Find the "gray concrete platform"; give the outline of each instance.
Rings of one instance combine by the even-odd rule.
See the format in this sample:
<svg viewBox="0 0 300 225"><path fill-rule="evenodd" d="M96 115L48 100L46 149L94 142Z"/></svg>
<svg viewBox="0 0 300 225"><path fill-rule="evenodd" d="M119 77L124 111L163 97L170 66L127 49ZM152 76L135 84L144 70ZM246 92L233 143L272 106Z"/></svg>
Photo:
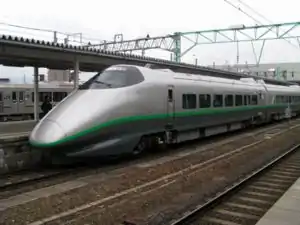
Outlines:
<svg viewBox="0 0 300 225"><path fill-rule="evenodd" d="M300 225L300 177L288 190L273 206L256 224L257 225Z"/></svg>
<svg viewBox="0 0 300 225"><path fill-rule="evenodd" d="M16 139L25 138L23 137L28 137L30 133L30 131L25 131L27 132L20 132L12 133L12 132L10 133L0 134L0 144L4 142L11 141Z"/></svg>
<svg viewBox="0 0 300 225"><path fill-rule="evenodd" d="M25 132L11 132L3 134L0 133L0 174L3 174L18 170L20 170L31 167L39 163L41 155L39 151L34 151L31 147L28 142L28 138L31 131L27 131Z"/></svg>
<svg viewBox="0 0 300 225"><path fill-rule="evenodd" d="M0 137L4 135L17 133L26 132L30 132L34 127L37 122L33 120L29 120L27 121L7 122L0 122Z"/></svg>
<svg viewBox="0 0 300 225"><path fill-rule="evenodd" d="M0 150L2 147L2 149L13 146L19 145L21 143L23 144L25 141L27 144L30 132L31 131L26 131L28 132L20 132L0 134Z"/></svg>

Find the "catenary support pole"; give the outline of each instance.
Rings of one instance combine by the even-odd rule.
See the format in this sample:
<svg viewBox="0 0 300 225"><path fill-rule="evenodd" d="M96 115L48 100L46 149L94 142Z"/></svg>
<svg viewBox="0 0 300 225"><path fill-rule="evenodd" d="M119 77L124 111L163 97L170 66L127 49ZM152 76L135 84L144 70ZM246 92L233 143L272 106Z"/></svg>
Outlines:
<svg viewBox="0 0 300 225"><path fill-rule="evenodd" d="M78 59L75 60L74 71L74 89L77 89L79 84L79 63Z"/></svg>
<svg viewBox="0 0 300 225"><path fill-rule="evenodd" d="M39 85L39 74L38 67L34 67L34 120L37 121L39 120L39 91L38 93Z"/></svg>

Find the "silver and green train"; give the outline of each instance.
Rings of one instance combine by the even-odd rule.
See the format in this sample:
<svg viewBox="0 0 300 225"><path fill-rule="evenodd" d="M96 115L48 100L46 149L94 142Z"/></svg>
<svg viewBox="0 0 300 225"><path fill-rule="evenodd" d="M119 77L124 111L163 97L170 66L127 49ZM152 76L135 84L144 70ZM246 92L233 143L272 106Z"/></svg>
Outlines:
<svg viewBox="0 0 300 225"><path fill-rule="evenodd" d="M168 70L158 70L142 67L127 65L115 65L97 74L73 92L49 112L36 126L30 136L30 143L35 147L50 154L57 155L69 158L119 155L125 153L139 154L153 144L162 143L176 143L196 139L243 128L253 124L265 123L274 120L279 120L297 115L300 111L300 86L289 86L271 85L248 78L236 80L197 75L178 73Z"/></svg>

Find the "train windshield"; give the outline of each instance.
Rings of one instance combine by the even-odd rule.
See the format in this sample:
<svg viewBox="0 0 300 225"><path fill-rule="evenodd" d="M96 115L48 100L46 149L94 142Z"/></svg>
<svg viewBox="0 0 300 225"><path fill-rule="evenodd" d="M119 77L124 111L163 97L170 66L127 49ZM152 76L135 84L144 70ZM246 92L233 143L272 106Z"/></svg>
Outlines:
<svg viewBox="0 0 300 225"><path fill-rule="evenodd" d="M140 83L144 80L144 78L140 71L137 68L128 66L113 66L106 69L102 72L98 73L86 82L79 87L79 89L98 89L119 88L129 86Z"/></svg>

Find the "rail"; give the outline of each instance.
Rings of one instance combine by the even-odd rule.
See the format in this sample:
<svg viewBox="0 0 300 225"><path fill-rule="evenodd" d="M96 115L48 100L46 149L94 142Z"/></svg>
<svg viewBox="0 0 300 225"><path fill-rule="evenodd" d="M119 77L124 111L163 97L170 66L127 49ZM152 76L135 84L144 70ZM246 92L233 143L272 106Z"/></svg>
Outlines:
<svg viewBox="0 0 300 225"><path fill-rule="evenodd" d="M253 172L241 180L235 183L223 192L219 193L204 204L200 205L195 209L192 211L188 212L182 217L178 219L174 220L170 222L170 225L178 225L189 224L189 221L196 217L201 212L207 210L213 205L214 205L219 201L223 199L226 196L231 194L240 187L248 181L253 178L260 174L267 169L271 167L277 163L290 154L294 152L298 149L300 148L300 144L297 144L297 145L293 147L286 152L277 157L270 162L259 169Z"/></svg>

